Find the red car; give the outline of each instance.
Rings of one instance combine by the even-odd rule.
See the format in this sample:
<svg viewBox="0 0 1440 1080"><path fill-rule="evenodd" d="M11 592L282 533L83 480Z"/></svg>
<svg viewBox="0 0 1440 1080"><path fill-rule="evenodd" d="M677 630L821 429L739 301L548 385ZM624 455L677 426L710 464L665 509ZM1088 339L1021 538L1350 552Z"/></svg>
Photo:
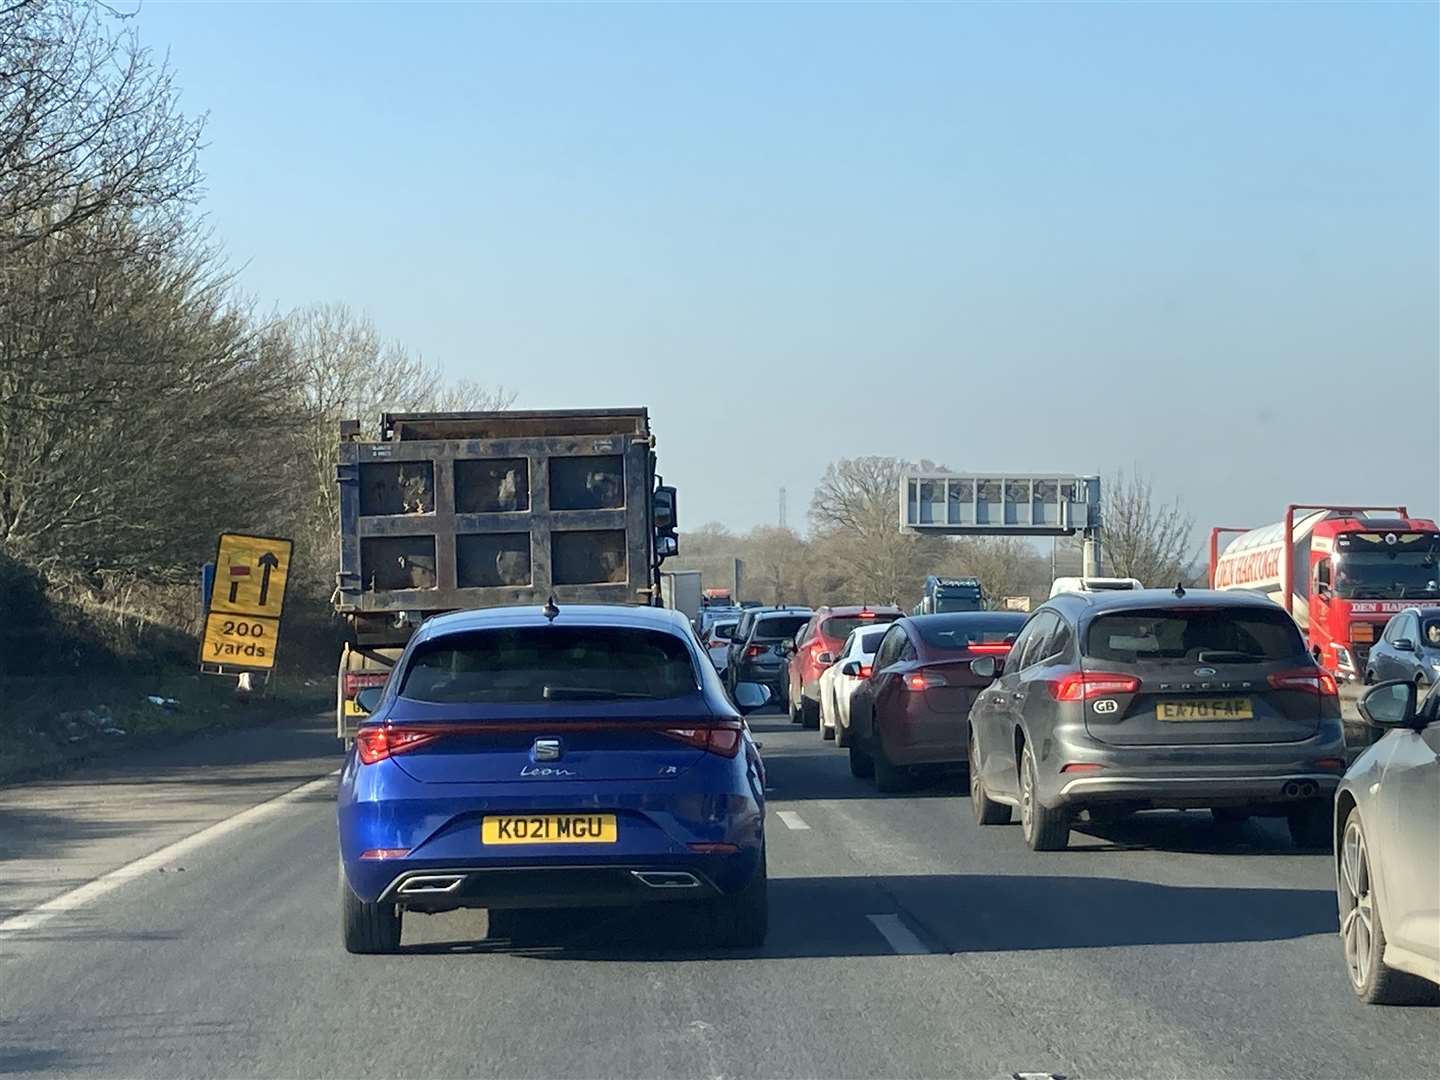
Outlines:
<svg viewBox="0 0 1440 1080"><path fill-rule="evenodd" d="M904 615L899 607L856 605L817 608L810 621L796 638L788 666L788 709L791 721L812 729L819 728L819 680L822 673L834 660L851 632L861 626L891 623Z"/></svg>
<svg viewBox="0 0 1440 1080"><path fill-rule="evenodd" d="M976 696L994 680L974 674L969 661L988 656L1003 661L1028 615L1009 612L962 612L908 617L896 621L887 632L875 656L871 675L852 694L850 710L850 769L857 778L874 777L881 792L903 791L920 768L937 771L967 762L970 708Z"/></svg>

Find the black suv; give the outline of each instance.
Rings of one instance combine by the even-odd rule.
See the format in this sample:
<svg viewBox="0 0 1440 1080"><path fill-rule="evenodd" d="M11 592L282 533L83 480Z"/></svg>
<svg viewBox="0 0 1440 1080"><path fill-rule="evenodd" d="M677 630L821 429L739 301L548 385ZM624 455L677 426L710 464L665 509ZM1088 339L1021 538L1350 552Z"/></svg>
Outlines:
<svg viewBox="0 0 1440 1080"><path fill-rule="evenodd" d="M732 636L727 656L725 680L732 693L737 684L745 682L761 683L771 689L773 703L784 704L789 657L792 653L796 633L810 621L814 611L807 607L763 607L744 610Z"/></svg>
<svg viewBox="0 0 1440 1080"><path fill-rule="evenodd" d="M1209 808L1219 823L1236 824L1253 815L1284 816L1298 847L1325 847L1331 843L1331 803L1347 763L1335 678L1314 663L1291 616L1267 599L1236 593L1178 589L1058 595L1036 611L1022 628L997 678L977 699L971 713L969 759L973 808L981 824L1005 823L1018 806L1026 841L1035 851L1065 848L1074 816L1084 809L1098 820L1150 808ZM982 657L971 666L981 676L995 673L1001 661Z"/></svg>

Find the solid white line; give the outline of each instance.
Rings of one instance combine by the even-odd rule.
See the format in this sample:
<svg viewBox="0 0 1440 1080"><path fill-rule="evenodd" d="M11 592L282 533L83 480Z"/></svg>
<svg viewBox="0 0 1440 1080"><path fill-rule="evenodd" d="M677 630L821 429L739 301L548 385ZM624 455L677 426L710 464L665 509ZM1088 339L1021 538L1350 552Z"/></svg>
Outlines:
<svg viewBox="0 0 1440 1080"><path fill-rule="evenodd" d="M129 881L159 868L232 833L274 815L313 792L334 784L337 770L213 824L141 858L107 873L83 885L44 902L25 912L0 921L0 940L32 930L60 915L88 904L114 891Z"/></svg>
<svg viewBox="0 0 1440 1080"><path fill-rule="evenodd" d="M931 950L906 926L898 914L872 914L867 917L885 938L895 952L900 955L914 955L929 954Z"/></svg>
<svg viewBox="0 0 1440 1080"><path fill-rule="evenodd" d="M809 830L810 826L803 820L799 814L793 811L778 811L777 815L780 819L789 829L797 831Z"/></svg>

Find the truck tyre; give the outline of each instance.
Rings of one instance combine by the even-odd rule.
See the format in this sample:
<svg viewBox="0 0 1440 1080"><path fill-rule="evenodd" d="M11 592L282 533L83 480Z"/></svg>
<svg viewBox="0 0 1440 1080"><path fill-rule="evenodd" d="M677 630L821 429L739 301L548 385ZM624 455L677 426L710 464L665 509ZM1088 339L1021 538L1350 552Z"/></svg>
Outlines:
<svg viewBox="0 0 1440 1080"><path fill-rule="evenodd" d="M1332 802L1327 799L1311 799L1293 808L1287 814L1287 822L1292 841L1297 848L1330 850L1333 842L1332 831Z"/></svg>
<svg viewBox="0 0 1440 1080"><path fill-rule="evenodd" d="M1011 821L1012 812L1010 807L990 800L984 785L979 766L979 757L973 729L969 741L969 783L972 807L977 823L983 826L1007 824Z"/></svg>
<svg viewBox="0 0 1440 1080"><path fill-rule="evenodd" d="M854 741L850 741L848 747L850 772L855 778L868 779L874 776L875 769L874 762L870 755L860 748Z"/></svg>
<svg viewBox="0 0 1440 1080"><path fill-rule="evenodd" d="M397 952L400 946L402 927L402 914L398 906L393 904L366 903L359 898L349 886L342 863L339 870L339 881L342 941L347 952L354 954L385 954Z"/></svg>
<svg viewBox="0 0 1440 1080"><path fill-rule="evenodd" d="M768 881L765 855L763 847L759 863L750 881L740 892L712 901L711 915L715 943L721 947L740 948L758 948L764 944L768 930Z"/></svg>
<svg viewBox="0 0 1440 1080"><path fill-rule="evenodd" d="M1024 837L1029 847L1035 851L1058 851L1067 848L1071 827L1071 815L1067 808L1047 808L1040 800L1037 788L1037 770L1030 746L1027 742L1022 749L1020 767L1021 805L1021 820Z"/></svg>

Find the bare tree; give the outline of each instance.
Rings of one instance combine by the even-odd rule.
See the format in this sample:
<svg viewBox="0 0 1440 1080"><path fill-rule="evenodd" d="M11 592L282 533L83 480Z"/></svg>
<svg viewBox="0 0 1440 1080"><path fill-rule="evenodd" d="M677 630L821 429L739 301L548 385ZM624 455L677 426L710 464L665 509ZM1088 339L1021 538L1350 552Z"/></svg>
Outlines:
<svg viewBox="0 0 1440 1080"><path fill-rule="evenodd" d="M852 596L877 603L906 602L918 595L925 575L936 566L945 553L944 541L902 533L899 527L898 504L900 479L912 466L896 458L866 457L837 461L829 465L811 500L810 519L818 546Z"/></svg>
<svg viewBox="0 0 1440 1080"><path fill-rule="evenodd" d="M197 195L201 179L196 160L204 120L181 115L170 69L139 46L133 30L105 6L80 0L14 0L0 8L0 252L13 252L106 215L146 218L153 227L172 225Z"/></svg>
<svg viewBox="0 0 1440 1080"><path fill-rule="evenodd" d="M995 601L1006 596L1042 597L1048 592L1049 566L1024 539L1006 535L1001 537L959 537L952 543L943 565L947 576L977 576L988 599Z"/></svg>
<svg viewBox="0 0 1440 1080"><path fill-rule="evenodd" d="M747 539L746 550L747 579L751 584L752 592L758 592L757 598L772 604L799 603L803 594L803 580L806 569L808 552L807 545L795 531L786 527L761 526L751 531Z"/></svg>
<svg viewBox="0 0 1440 1080"><path fill-rule="evenodd" d="M1191 580L1196 559L1193 537L1194 519L1184 511L1178 497L1167 504L1155 499L1150 481L1137 472L1118 472L1107 480L1104 491L1102 555L1107 572L1115 576L1136 578L1146 585L1157 586Z"/></svg>

